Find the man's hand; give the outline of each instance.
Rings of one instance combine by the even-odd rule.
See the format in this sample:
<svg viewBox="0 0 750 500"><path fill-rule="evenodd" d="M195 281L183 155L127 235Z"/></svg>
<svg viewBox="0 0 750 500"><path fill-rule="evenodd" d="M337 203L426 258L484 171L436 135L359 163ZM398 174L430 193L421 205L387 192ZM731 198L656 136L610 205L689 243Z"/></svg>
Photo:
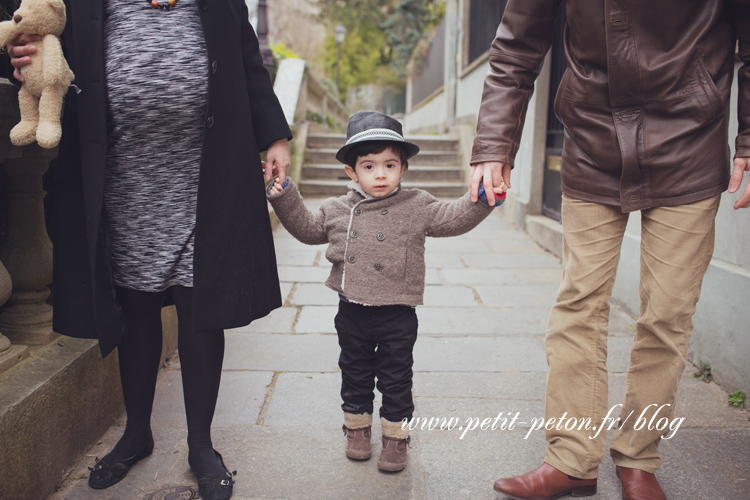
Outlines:
<svg viewBox="0 0 750 500"><path fill-rule="evenodd" d="M479 185L482 180L488 203L491 207L495 205L495 194L500 194L511 187L510 180L511 164L500 162L484 162L472 165L470 174L471 196L472 201L477 202Z"/></svg>
<svg viewBox="0 0 750 500"><path fill-rule="evenodd" d="M13 77L21 83L25 81L19 69L30 64L31 60L30 56L38 51L33 43L43 40L42 35L37 35L21 34L7 45L7 51L11 59L11 64L14 68Z"/></svg>
<svg viewBox="0 0 750 500"><path fill-rule="evenodd" d="M268 148L266 154L266 160L263 166L265 181L270 180L273 175L278 175L280 182L284 181L286 176L286 172L291 163L288 146L288 140L286 138L273 142Z"/></svg>
<svg viewBox="0 0 750 500"><path fill-rule="evenodd" d="M739 189L743 179L744 171L750 171L750 157L738 157L734 159L734 165L728 188L728 193L734 193ZM750 183L748 183L743 193L734 205L734 209L746 208L750 207Z"/></svg>

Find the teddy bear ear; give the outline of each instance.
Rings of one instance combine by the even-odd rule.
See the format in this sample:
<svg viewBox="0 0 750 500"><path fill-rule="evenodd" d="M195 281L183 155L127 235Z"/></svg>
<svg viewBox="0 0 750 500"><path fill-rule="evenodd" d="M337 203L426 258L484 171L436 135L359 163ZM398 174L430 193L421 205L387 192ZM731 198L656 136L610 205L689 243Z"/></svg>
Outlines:
<svg viewBox="0 0 750 500"><path fill-rule="evenodd" d="M65 6L63 1L61 0L46 0L46 4L50 7L59 12L65 12Z"/></svg>

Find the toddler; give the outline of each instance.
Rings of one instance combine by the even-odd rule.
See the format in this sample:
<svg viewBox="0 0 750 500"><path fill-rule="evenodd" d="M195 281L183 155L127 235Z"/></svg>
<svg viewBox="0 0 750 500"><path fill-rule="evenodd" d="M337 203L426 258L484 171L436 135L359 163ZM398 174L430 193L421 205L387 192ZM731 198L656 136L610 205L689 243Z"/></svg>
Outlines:
<svg viewBox="0 0 750 500"><path fill-rule="evenodd" d="M340 300L335 322L341 352L339 360L342 376L341 396L343 400L344 430L347 437L346 454L351 459L365 460L371 457L371 429L375 381L383 397L379 413L382 426L382 448L378 466L383 471L399 471L405 469L408 432L403 423L413 417L412 381L413 349L417 336L416 306L422 304L425 278L425 236L445 237L463 234L477 226L493 209L485 203L473 203L468 194L453 202L442 202L424 190L401 188L401 179L408 166L408 160L419 152L418 145L404 141L400 122L389 116L372 111L362 111L353 115L348 124L346 144L335 154L351 180L348 194L324 200L317 214L308 210L293 182L287 177L282 185L277 178L268 188L268 197L281 223L299 241L312 245L328 243L326 257L333 265L325 285L339 293ZM498 205L505 199L502 185L494 190Z"/></svg>

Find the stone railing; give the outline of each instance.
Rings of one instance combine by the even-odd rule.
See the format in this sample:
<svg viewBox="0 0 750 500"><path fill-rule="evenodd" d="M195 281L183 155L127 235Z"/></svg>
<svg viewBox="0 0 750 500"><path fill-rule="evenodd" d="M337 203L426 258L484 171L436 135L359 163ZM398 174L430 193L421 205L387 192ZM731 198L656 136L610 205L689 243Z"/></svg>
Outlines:
<svg viewBox="0 0 750 500"><path fill-rule="evenodd" d="M292 160L292 165L289 173L295 181L299 181L306 147L308 133L311 127L320 131L338 132L345 127L349 117L348 112L344 104L313 74L304 60L291 58L282 60L279 65L274 84L274 90L280 101L285 117L293 132L294 137L290 149Z"/></svg>
<svg viewBox="0 0 750 500"><path fill-rule="evenodd" d="M320 79L311 72L306 62L301 59L290 58L282 60L279 65L274 85L274 90L280 101L287 121L291 126L309 120L316 121L335 126L345 126L349 116L345 106L336 95L329 90Z"/></svg>
<svg viewBox="0 0 750 500"><path fill-rule="evenodd" d="M43 201L46 194L42 187L42 179L51 162L56 156L56 150L45 150L35 144L24 147L16 147L11 144L8 137L10 129L20 119L17 102L17 88L6 80L0 80L0 167L2 190L6 198L3 202L7 215L6 233L0 245L0 305L8 301L0 313L0 371L7 370L26 355L26 346L47 344L56 336L52 331L52 308L47 302L50 292L48 286L52 281L52 245L46 230Z"/></svg>

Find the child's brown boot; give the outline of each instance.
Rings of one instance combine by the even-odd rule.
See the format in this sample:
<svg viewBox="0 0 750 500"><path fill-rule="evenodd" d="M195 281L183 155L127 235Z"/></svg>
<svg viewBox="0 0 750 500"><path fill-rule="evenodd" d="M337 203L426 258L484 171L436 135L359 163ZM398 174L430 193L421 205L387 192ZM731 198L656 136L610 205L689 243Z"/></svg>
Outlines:
<svg viewBox="0 0 750 500"><path fill-rule="evenodd" d="M395 472L403 470L406 466L406 461L407 447L410 441L408 430L402 428L402 422L394 423L381 418L382 428L382 449L378 464L378 468L384 471Z"/></svg>
<svg viewBox="0 0 750 500"><path fill-rule="evenodd" d="M359 460L368 460L371 456L371 430L372 414L353 414L345 412L345 423L343 427L343 431L347 438L346 452L346 456L352 459Z"/></svg>

